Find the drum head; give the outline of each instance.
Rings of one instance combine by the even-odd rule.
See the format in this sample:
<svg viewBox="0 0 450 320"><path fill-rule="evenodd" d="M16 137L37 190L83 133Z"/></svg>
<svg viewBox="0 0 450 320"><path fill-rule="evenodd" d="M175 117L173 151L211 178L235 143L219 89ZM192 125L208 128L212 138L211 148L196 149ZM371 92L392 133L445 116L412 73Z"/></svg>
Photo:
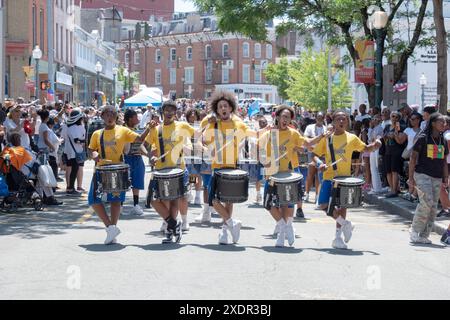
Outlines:
<svg viewBox="0 0 450 320"><path fill-rule="evenodd" d="M111 165L106 165L98 167L97 170L104 171L109 171L126 170L124 169L128 170L129 169L129 165L127 164L115 164Z"/></svg>
<svg viewBox="0 0 450 320"><path fill-rule="evenodd" d="M295 172L280 172L270 177L271 180L275 182L287 183L292 182L298 181L302 179L303 177L303 175Z"/></svg>
<svg viewBox="0 0 450 320"><path fill-rule="evenodd" d="M184 172L184 170L179 168L164 168L166 169L156 170L154 172L154 176L174 176L182 175Z"/></svg>
<svg viewBox="0 0 450 320"><path fill-rule="evenodd" d="M223 175L240 176L245 176L249 174L245 171L237 169L222 169L217 171L216 170L216 174L220 176Z"/></svg>
<svg viewBox="0 0 450 320"><path fill-rule="evenodd" d="M364 184L364 180L356 177L348 176L339 176L335 178L334 177L333 182L338 182L339 184L346 185L360 185Z"/></svg>

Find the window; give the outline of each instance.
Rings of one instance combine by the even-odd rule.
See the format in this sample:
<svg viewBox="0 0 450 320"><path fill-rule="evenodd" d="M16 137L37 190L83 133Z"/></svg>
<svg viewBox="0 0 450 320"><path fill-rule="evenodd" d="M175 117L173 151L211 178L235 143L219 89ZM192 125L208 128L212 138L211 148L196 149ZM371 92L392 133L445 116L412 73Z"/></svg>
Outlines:
<svg viewBox="0 0 450 320"><path fill-rule="evenodd" d="M161 61L161 51L160 49L156 49L155 52L155 63L160 63Z"/></svg>
<svg viewBox="0 0 450 320"><path fill-rule="evenodd" d="M272 59L272 46L271 44L267 44L266 47L266 58L268 59Z"/></svg>
<svg viewBox="0 0 450 320"><path fill-rule="evenodd" d="M186 67L185 70L185 77L184 75L185 80L185 84L193 84L194 82L194 67Z"/></svg>
<svg viewBox="0 0 450 320"><path fill-rule="evenodd" d="M177 57L176 56L176 50L175 48L171 48L170 51L170 61L176 61Z"/></svg>
<svg viewBox="0 0 450 320"><path fill-rule="evenodd" d="M135 65L139 65L140 63L140 54L139 50L135 50L137 51L134 51L134 63Z"/></svg>
<svg viewBox="0 0 450 320"><path fill-rule="evenodd" d="M44 55L45 42L44 33L44 26L45 24L44 13L42 9L40 11L40 47Z"/></svg>
<svg viewBox="0 0 450 320"><path fill-rule="evenodd" d="M192 59L192 47L187 47L186 52L186 59L187 61L191 61Z"/></svg>
<svg viewBox="0 0 450 320"><path fill-rule="evenodd" d="M65 37L66 41L65 42L66 46L65 47L66 53L65 60L67 64L69 60L69 33L67 29L65 31Z"/></svg>
<svg viewBox="0 0 450 320"><path fill-rule="evenodd" d="M124 59L125 64L126 68L129 68L129 52L127 52L129 51L125 52Z"/></svg>
<svg viewBox="0 0 450 320"><path fill-rule="evenodd" d="M255 71L255 78L254 82L257 83L261 83L262 74L261 70L262 71L260 67L258 66L256 66Z"/></svg>
<svg viewBox="0 0 450 320"><path fill-rule="evenodd" d="M161 83L161 71L160 69L156 69L155 72L155 85L160 85Z"/></svg>
<svg viewBox="0 0 450 320"><path fill-rule="evenodd" d="M227 43L223 43L225 44L222 44L222 56L224 57L228 57L229 45Z"/></svg>
<svg viewBox="0 0 450 320"><path fill-rule="evenodd" d="M261 45L258 43L256 43L255 46L255 58L261 58Z"/></svg>
<svg viewBox="0 0 450 320"><path fill-rule="evenodd" d="M171 82L168 82L172 85L176 84L176 75L177 75L176 73L177 69L175 68L170 68L170 77L169 81Z"/></svg>
<svg viewBox="0 0 450 320"><path fill-rule="evenodd" d="M243 83L249 83L250 81L250 65L246 64L243 64Z"/></svg>
<svg viewBox="0 0 450 320"><path fill-rule="evenodd" d="M250 57L250 46L248 42L244 42L243 45L243 57L246 58Z"/></svg>
<svg viewBox="0 0 450 320"><path fill-rule="evenodd" d="M229 69L227 68L223 68L222 71L222 83L228 83L229 81Z"/></svg>
<svg viewBox="0 0 450 320"><path fill-rule="evenodd" d="M64 41L63 26L60 26L60 60L62 61L64 58L64 54L63 49L64 51L64 47L63 45Z"/></svg>
<svg viewBox="0 0 450 320"><path fill-rule="evenodd" d="M207 59L211 59L212 55L212 50L211 45L206 45L205 48L205 58Z"/></svg>
<svg viewBox="0 0 450 320"><path fill-rule="evenodd" d="M205 75L205 81L206 83L210 83L212 80L213 62L212 60L207 60L206 64Z"/></svg>
<svg viewBox="0 0 450 320"><path fill-rule="evenodd" d="M59 56L59 46L55 46L55 45L58 41L59 37L59 30L57 22L56 25L56 38L55 36L56 41L54 41L54 45L56 52L56 57L58 60Z"/></svg>

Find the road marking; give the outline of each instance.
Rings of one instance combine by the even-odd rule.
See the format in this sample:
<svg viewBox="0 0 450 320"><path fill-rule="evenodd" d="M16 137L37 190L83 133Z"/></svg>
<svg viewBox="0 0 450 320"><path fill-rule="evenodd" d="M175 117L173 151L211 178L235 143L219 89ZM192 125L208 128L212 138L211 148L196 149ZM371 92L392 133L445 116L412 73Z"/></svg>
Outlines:
<svg viewBox="0 0 450 320"><path fill-rule="evenodd" d="M74 223L76 224L82 224L86 222L89 218L91 218L94 212L93 208L89 209L87 213L86 213L80 218Z"/></svg>

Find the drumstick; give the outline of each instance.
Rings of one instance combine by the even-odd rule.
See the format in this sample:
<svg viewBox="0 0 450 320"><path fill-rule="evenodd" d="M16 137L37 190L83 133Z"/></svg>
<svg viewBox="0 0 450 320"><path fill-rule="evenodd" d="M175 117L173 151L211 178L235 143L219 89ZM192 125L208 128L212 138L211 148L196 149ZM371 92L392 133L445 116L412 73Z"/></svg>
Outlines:
<svg viewBox="0 0 450 320"><path fill-rule="evenodd" d="M333 166L338 163L339 163L339 162L344 160L345 159L341 158L340 159L326 166L329 167Z"/></svg>

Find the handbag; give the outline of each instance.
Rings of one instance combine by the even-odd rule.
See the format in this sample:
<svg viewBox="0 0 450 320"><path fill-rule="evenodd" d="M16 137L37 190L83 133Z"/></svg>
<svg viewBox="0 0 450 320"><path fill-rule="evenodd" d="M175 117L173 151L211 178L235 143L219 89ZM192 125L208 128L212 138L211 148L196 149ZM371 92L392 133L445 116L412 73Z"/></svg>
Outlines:
<svg viewBox="0 0 450 320"><path fill-rule="evenodd" d="M402 153L402 155L401 155L404 160L409 160L412 152L413 148L408 149L406 148L405 148Z"/></svg>
<svg viewBox="0 0 450 320"><path fill-rule="evenodd" d="M41 184L45 187L56 188L57 186L57 182L54 176L53 171L50 165L46 164L48 165L40 165L39 167L38 174L38 178Z"/></svg>
<svg viewBox="0 0 450 320"><path fill-rule="evenodd" d="M67 137L70 139L68 139L75 154L75 158L77 162L78 163L80 164L85 162L87 158L85 152L77 152L72 142L70 137Z"/></svg>

